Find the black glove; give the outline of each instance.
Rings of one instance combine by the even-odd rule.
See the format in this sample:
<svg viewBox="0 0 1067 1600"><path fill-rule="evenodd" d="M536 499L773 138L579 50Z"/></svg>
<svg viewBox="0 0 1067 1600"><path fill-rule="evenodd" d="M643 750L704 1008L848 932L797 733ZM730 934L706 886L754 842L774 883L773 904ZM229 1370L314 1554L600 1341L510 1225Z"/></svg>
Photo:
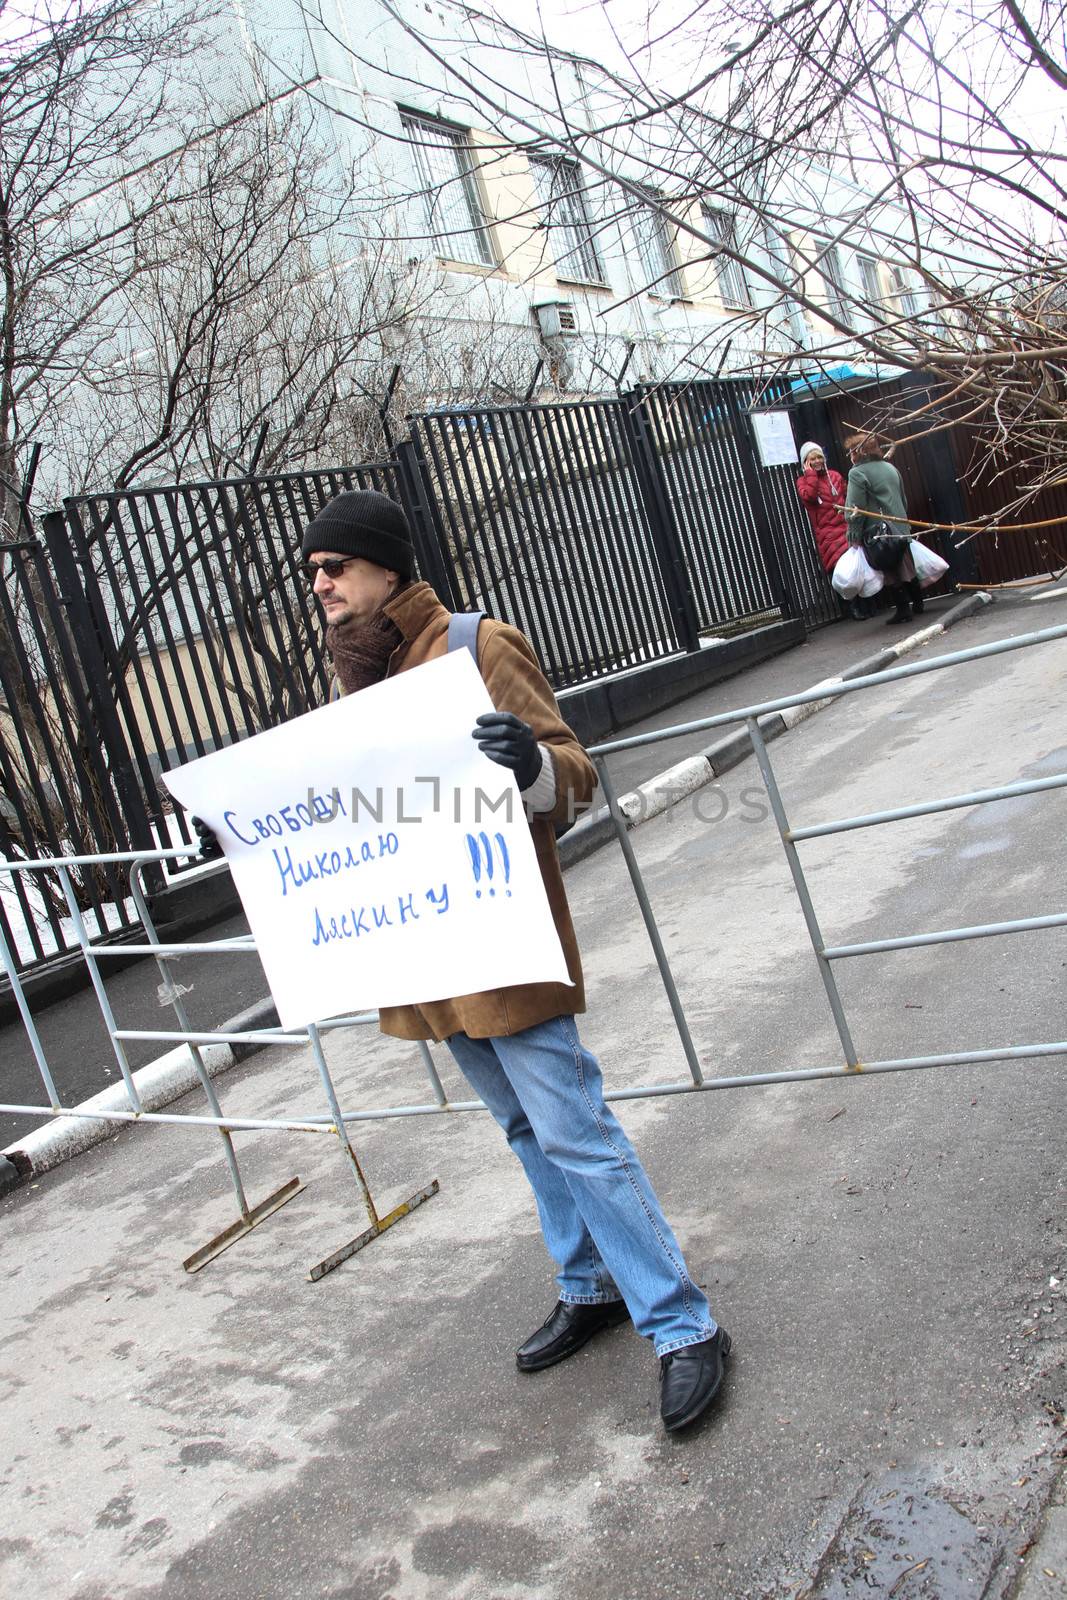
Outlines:
<svg viewBox="0 0 1067 1600"><path fill-rule="evenodd" d="M508 768L514 773L519 789L524 792L535 782L542 768L543 756L531 726L511 713L495 711L478 716L472 735L488 758L496 763Z"/></svg>
<svg viewBox="0 0 1067 1600"><path fill-rule="evenodd" d="M198 859L205 861L219 858L224 854L216 834L203 820L196 816L190 818L193 828L199 839Z"/></svg>

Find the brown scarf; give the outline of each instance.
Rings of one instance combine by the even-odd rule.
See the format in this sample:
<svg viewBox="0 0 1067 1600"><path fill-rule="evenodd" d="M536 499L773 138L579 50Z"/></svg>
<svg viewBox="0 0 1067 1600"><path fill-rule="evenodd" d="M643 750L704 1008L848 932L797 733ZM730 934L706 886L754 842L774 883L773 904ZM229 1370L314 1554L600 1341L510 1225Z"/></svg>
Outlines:
<svg viewBox="0 0 1067 1600"><path fill-rule="evenodd" d="M368 621L360 622L355 618L326 628L325 641L332 658L335 672L345 694L353 694L385 679L390 657L403 639L402 633L382 609Z"/></svg>

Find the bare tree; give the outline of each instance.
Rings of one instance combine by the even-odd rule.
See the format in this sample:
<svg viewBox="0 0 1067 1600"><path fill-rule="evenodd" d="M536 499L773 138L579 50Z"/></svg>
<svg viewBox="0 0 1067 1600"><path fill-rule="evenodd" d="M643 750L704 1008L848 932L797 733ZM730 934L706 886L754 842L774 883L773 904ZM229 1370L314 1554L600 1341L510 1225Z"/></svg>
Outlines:
<svg viewBox="0 0 1067 1600"><path fill-rule="evenodd" d="M97 359L112 335L114 304L146 267L140 232L165 198L169 173L159 158L170 144L185 144L198 130L183 130L170 102L173 79L201 38L209 10L197 0L164 8L121 0L78 0L61 11L22 12L0 0L0 270L3 282L0 309L0 472L10 486L20 442L32 439L45 418L61 409L81 373ZM128 181L118 204L114 180L120 172Z"/></svg>
<svg viewBox="0 0 1067 1600"><path fill-rule="evenodd" d="M351 174L329 168L329 154L302 102L289 96L210 133L176 161L172 175L180 196L159 207L140 229L139 243L149 264L115 299L113 337L78 377L63 418L67 483L125 487L140 481L227 476L245 471L262 433L257 464L295 468L326 453L342 460L354 446L347 427L357 378L382 369L387 347L426 296L422 287L385 258L385 239L365 230L354 239L349 219L357 196Z"/></svg>
<svg viewBox="0 0 1067 1600"><path fill-rule="evenodd" d="M682 264L743 272L752 299L702 335L674 376L719 371L730 345L731 365L771 375L831 366L858 353L886 367L920 370L937 386L936 417L907 419L910 431L967 420L982 443L972 470L988 473L1010 456L1023 471L1017 509L1063 475L1067 462L1067 346L1061 312L1067 287L1067 144L1063 137L1067 6L1047 0L1024 5L993 0L875 0L861 8L842 0L740 0L726 11L707 0L677 7L675 23L659 23L664 9L635 18L631 38L615 30L616 8L593 0L573 12L585 35L614 42L615 67L549 44L543 34L510 22L504 8L451 6L430 18L399 0L377 2L417 50L416 83L449 95L498 148L578 162L603 230L650 215L677 241ZM876 269L861 280L841 262L857 250ZM653 262L641 288L658 287Z"/></svg>
<svg viewBox="0 0 1067 1600"><path fill-rule="evenodd" d="M292 92L268 98L249 74L225 102L202 87L217 63L204 39L212 17L207 5L155 6L116 0L19 21L0 0L4 37L0 74L0 258L4 283L0 337L0 465L5 543L30 536L16 481L21 446L32 439L43 452L41 476L50 495L168 478L241 474L256 447L261 465L306 460L320 450L347 456L354 367L381 362L382 341L411 310L410 284L383 267L370 235L345 236L344 218L355 182L318 137L312 108ZM63 654L35 567L12 550L4 558L5 608L0 624L0 813L6 854L56 847L80 821L95 817L99 845L108 846L111 811L93 791L102 734L76 713L77 688L54 670ZM125 622L111 654L119 680L172 599L170 578L133 603L127 594L113 608ZM188 572L189 554L176 531L170 572Z"/></svg>
<svg viewBox="0 0 1067 1600"><path fill-rule="evenodd" d="M254 60L222 73L214 0L158 6L138 0L85 0L24 19L0 0L0 262L4 282L0 332L0 454L4 604L0 624L0 846L8 856L53 851L75 835L102 848L124 844L99 753L106 743L82 684L66 682L56 662L78 660L41 591L40 566L13 547L34 532L19 504L17 476L31 442L41 451L40 498L203 479L379 457L409 412L433 406L524 398L537 364L532 334L504 324L490 299L475 327L455 315L435 268L396 250L400 227L373 176L343 156L314 83L295 80L269 92ZM117 705L154 666L148 644L177 626L206 561L226 568L225 594L242 597L244 632L260 652L254 661L222 667L218 691L262 708L265 722L290 713L284 672L262 628L249 542L282 530L221 514L214 544L176 515L159 528L158 566L122 554L106 508L94 521L89 553L104 597L108 689ZM237 620L223 606L201 620L204 639L182 638L188 648L234 663L221 641ZM297 628L285 651L307 656L313 647ZM43 884L54 914L64 914L54 885Z"/></svg>

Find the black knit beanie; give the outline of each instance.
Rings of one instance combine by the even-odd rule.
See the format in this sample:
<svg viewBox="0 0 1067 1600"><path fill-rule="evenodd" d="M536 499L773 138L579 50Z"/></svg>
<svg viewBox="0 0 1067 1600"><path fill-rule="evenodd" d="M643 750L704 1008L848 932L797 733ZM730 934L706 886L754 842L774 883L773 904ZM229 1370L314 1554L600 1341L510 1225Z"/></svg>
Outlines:
<svg viewBox="0 0 1067 1600"><path fill-rule="evenodd" d="M300 550L305 559L314 551L335 552L340 555L358 556L386 569L396 571L402 578L410 578L413 572L414 556L409 527L402 508L388 496L373 490L353 490L343 492L327 502L307 527Z"/></svg>

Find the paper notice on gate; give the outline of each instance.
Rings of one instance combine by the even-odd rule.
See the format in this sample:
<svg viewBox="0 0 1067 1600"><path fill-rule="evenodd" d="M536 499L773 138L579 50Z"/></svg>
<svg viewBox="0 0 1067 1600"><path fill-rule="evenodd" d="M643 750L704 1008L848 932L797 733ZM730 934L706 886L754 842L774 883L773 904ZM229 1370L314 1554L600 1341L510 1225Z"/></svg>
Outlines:
<svg viewBox="0 0 1067 1600"><path fill-rule="evenodd" d="M799 459L789 411L751 412L750 418L762 465L768 467L795 462Z"/></svg>
<svg viewBox="0 0 1067 1600"><path fill-rule="evenodd" d="M525 812L512 774L487 759L471 736L476 717L493 706L469 652L458 651L164 774L165 785L187 811L204 819L219 837L251 927L283 1027L293 1027L358 1010L439 1000L527 982L571 982L542 881Z"/></svg>

